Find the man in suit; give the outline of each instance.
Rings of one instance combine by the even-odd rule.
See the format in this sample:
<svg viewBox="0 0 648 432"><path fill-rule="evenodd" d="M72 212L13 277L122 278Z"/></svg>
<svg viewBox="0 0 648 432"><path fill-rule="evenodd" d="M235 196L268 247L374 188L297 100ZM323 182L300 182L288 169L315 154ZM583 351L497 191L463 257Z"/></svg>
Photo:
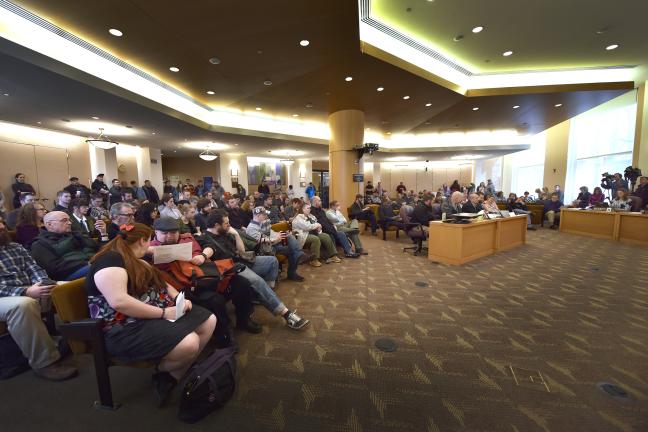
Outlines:
<svg viewBox="0 0 648 432"><path fill-rule="evenodd" d="M361 194L357 194L354 202L349 210L349 217L352 219L357 219L368 220L370 224L372 232L372 235L376 235L376 231L378 227L375 215L373 211L367 206L363 205L363 197Z"/></svg>
<svg viewBox="0 0 648 432"><path fill-rule="evenodd" d="M102 241L107 241L106 227L105 223L101 219L97 220L90 216L88 216L89 205L86 199L81 198L77 198L72 200L70 205L72 212L70 220L72 225L71 232L78 232L87 235L88 237L97 238L105 237Z"/></svg>
<svg viewBox="0 0 648 432"><path fill-rule="evenodd" d="M480 198L478 194L472 192L469 196L469 201L462 205L462 211L468 213L477 213L482 210L482 206L480 202Z"/></svg>

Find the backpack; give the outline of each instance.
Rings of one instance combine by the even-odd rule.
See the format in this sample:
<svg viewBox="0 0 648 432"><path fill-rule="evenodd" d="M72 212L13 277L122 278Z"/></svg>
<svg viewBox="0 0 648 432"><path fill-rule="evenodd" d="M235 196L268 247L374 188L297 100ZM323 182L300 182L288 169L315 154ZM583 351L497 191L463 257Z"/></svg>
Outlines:
<svg viewBox="0 0 648 432"><path fill-rule="evenodd" d="M239 272L235 264L232 259L225 259L214 261L206 260L204 264L197 266L188 261L175 261L169 264L169 272L179 285L172 283L175 288L180 289L191 287L199 290L214 286L217 283L216 291L222 294L227 290L233 276Z"/></svg>
<svg viewBox="0 0 648 432"><path fill-rule="evenodd" d="M203 418L213 411L224 406L234 393L235 389L236 364L233 346L223 349L215 349L208 357L192 366L182 384L182 393L178 413L178 419L188 423L195 423Z"/></svg>
<svg viewBox="0 0 648 432"><path fill-rule="evenodd" d="M23 355L19 347L9 333L0 336L0 380L8 379L23 372L29 368L28 360Z"/></svg>

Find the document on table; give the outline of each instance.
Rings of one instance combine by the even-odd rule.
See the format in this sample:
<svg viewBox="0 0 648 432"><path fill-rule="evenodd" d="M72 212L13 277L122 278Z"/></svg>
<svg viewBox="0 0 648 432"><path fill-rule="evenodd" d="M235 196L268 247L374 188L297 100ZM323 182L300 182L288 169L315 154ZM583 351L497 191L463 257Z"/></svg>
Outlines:
<svg viewBox="0 0 648 432"><path fill-rule="evenodd" d="M186 243L182 243L170 245L153 246L153 253L154 265L168 263L178 260L183 261L190 261L192 257L192 245L191 241Z"/></svg>

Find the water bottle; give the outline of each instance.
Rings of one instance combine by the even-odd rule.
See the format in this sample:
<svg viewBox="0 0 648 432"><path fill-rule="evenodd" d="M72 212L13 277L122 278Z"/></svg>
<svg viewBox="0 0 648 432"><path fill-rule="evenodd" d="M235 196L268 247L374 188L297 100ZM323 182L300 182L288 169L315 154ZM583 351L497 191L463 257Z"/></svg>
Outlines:
<svg viewBox="0 0 648 432"><path fill-rule="evenodd" d="M446 212L443 212L442 215L442 219L440 220L445 221L446 221L447 215L446 217Z"/></svg>

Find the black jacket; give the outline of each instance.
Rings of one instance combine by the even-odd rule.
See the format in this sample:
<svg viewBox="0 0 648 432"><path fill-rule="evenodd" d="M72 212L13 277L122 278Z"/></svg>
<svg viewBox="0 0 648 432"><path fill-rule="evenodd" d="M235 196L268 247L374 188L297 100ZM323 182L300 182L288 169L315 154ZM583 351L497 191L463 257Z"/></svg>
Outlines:
<svg viewBox="0 0 648 432"><path fill-rule="evenodd" d="M106 184L102 181L95 179L91 185L91 188L93 192L100 192L102 189L108 191L109 189Z"/></svg>
<svg viewBox="0 0 648 432"><path fill-rule="evenodd" d="M362 213L365 206L361 204L360 204L356 201L354 201L349 210L349 218L352 219L357 219L358 215Z"/></svg>
<svg viewBox="0 0 648 432"><path fill-rule="evenodd" d="M142 188L146 196L148 201L156 204L160 202L160 198L158 193L156 189L152 186L142 186Z"/></svg>
<svg viewBox="0 0 648 432"><path fill-rule="evenodd" d="M57 280L63 280L75 271L88 264L89 260L98 250L98 243L91 239L79 233L65 233L61 234L45 231L41 231L38 237L31 246L31 254L39 266L43 268L52 279Z"/></svg>
<svg viewBox="0 0 648 432"><path fill-rule="evenodd" d="M210 232L206 232L196 238L196 240L200 245L203 250L208 247L212 249L214 253L211 258L212 260L231 259L238 261L238 255L236 247L236 239L230 234L220 235L216 235Z"/></svg>
<svg viewBox="0 0 648 432"><path fill-rule="evenodd" d="M335 227L328 219L323 209L312 206L311 209L311 213L317 220L322 226L322 230L323 232L333 236L334 240L337 233L337 231Z"/></svg>
<svg viewBox="0 0 648 432"><path fill-rule="evenodd" d="M475 207L470 200L462 205L462 212L471 213L477 213L483 209L481 203L478 203Z"/></svg>
<svg viewBox="0 0 648 432"><path fill-rule="evenodd" d="M77 191L80 191L79 197L83 198L88 199L90 195L90 189L89 189L84 185L81 184L77 185L71 184L66 187L62 190L69 192L73 199L77 197Z"/></svg>
<svg viewBox="0 0 648 432"><path fill-rule="evenodd" d="M413 223L419 223L424 226L429 226L430 221L434 220L434 214L433 210L431 206L427 206L422 203L415 207L411 215L410 220Z"/></svg>

